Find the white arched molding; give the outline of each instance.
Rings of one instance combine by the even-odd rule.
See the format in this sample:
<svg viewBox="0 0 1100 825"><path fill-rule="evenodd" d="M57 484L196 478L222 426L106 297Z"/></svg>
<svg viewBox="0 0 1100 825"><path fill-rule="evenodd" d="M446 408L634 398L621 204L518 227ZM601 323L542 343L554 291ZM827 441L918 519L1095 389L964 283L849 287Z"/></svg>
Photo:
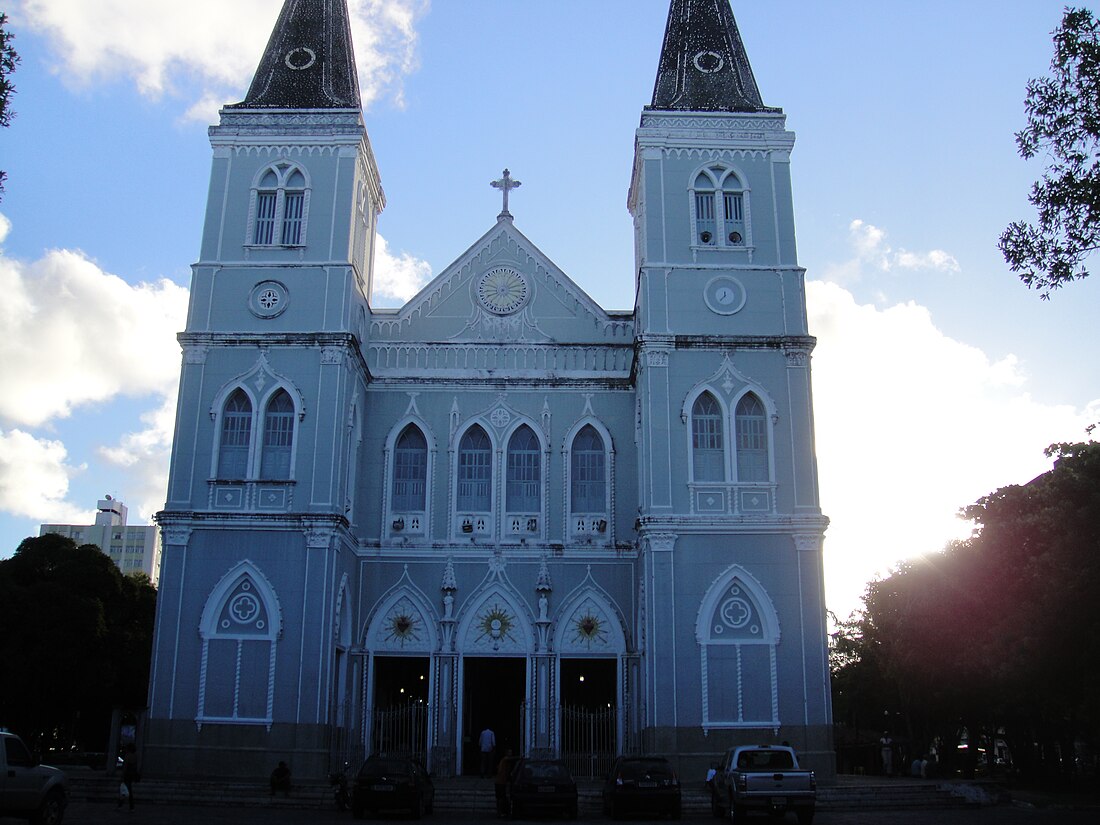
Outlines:
<svg viewBox="0 0 1100 825"><path fill-rule="evenodd" d="M596 587L590 577L568 597L556 614L553 650L560 656L571 658L624 656L627 651L627 640L622 616L604 591Z"/></svg>
<svg viewBox="0 0 1100 825"><path fill-rule="evenodd" d="M303 247L306 242L309 210L312 187L309 171L305 166L284 157L258 170L253 179L250 195L245 245L249 247ZM271 196L272 200L267 203L266 196Z"/></svg>
<svg viewBox="0 0 1100 825"><path fill-rule="evenodd" d="M501 505L499 501L502 494L502 484L500 469L502 444L491 422L477 415L454 428L450 459L450 499L452 503L451 537L458 540L491 541L495 535L495 516L500 513ZM459 472L460 448L464 437L475 426L480 427L488 437L490 445L490 462L491 472L489 506L491 510L484 512L463 511L459 509Z"/></svg>
<svg viewBox="0 0 1100 825"><path fill-rule="evenodd" d="M681 410L681 419L685 426L685 447L688 458L688 483L692 513L701 516L763 516L776 514L775 450L778 409L773 398L760 383L744 375L734 365L727 354L716 373L693 387L685 396ZM705 393L709 393L718 403L722 416L725 481L695 480L693 445L692 413L696 400ZM736 409L741 399L750 394L756 397L764 407L767 442L768 479L759 481L742 481L737 476Z"/></svg>
<svg viewBox="0 0 1100 825"><path fill-rule="evenodd" d="M460 612L456 637L459 654L467 655L506 655L527 657L529 652L535 649L534 617L526 603L507 587L498 581L472 595Z"/></svg>
<svg viewBox="0 0 1100 825"><path fill-rule="evenodd" d="M204 724L264 724L269 730L273 717L274 683L277 643L282 631L281 607L271 583L254 564L247 560L241 562L226 573L207 598L199 628L202 643L196 723L200 727Z"/></svg>
<svg viewBox="0 0 1100 825"><path fill-rule="evenodd" d="M773 603L765 590L751 574L739 565L732 565L712 583L701 603L696 624L696 638L700 648L702 699L702 727L705 733L715 729L749 728L778 730L779 724L776 650L780 640L780 629Z"/></svg>
<svg viewBox="0 0 1100 825"><path fill-rule="evenodd" d="M432 508L436 462L438 454L438 445L433 432L426 421L419 415L407 414L392 427L387 437L384 448L383 518L382 540L402 543L405 536L424 537L430 533L430 515ZM426 454L424 510L420 511L395 510L393 492L397 441L408 426L415 426L425 440Z"/></svg>
<svg viewBox="0 0 1100 825"><path fill-rule="evenodd" d="M284 512L291 507L301 422L307 413L304 396L294 382L274 371L268 362L266 353L262 352L253 367L222 385L214 396L209 412L213 425L210 473L211 486L209 503L212 509L229 510L261 510ZM222 446L223 419L227 402L238 389L247 396L251 407L248 454L244 478L226 479L219 478L220 454ZM281 391L285 391L294 408L287 478L265 479L260 477L266 414L271 401Z"/></svg>
<svg viewBox="0 0 1100 825"><path fill-rule="evenodd" d="M549 494L549 475L548 470L551 453L549 442L540 424L526 416L516 416L502 433L499 444L499 460L495 469L499 482L497 486L499 496L495 507L501 516L501 542L508 544L522 544L528 541L541 541L546 534L546 511ZM539 506L537 512L517 511L513 513L508 510L507 481L509 449L512 437L525 426L531 430L539 444Z"/></svg>
<svg viewBox="0 0 1100 825"><path fill-rule="evenodd" d="M369 653L376 655L407 655L428 656L439 649L438 615L423 592L413 584L406 570L400 581L378 601L368 620L364 637L364 646Z"/></svg>
<svg viewBox="0 0 1100 825"><path fill-rule="evenodd" d="M604 547L614 547L614 522L612 515L615 511L615 450L611 434L602 421L591 415L580 418L567 433L564 438L561 451L563 470L563 496L565 519L563 534L568 543ZM575 439L586 426L591 426L598 434L604 443L605 469L605 504L602 512L590 513L574 513L572 507L572 491L573 473L572 452Z"/></svg>
<svg viewBox="0 0 1100 825"><path fill-rule="evenodd" d="M748 182L748 177L742 168L726 159L709 161L695 168L689 177L687 190L691 230L691 246L694 251L702 249L748 252L748 260L752 261L753 241L751 214L751 189ZM737 206L732 204L736 214L728 215L725 199L720 196L725 192L740 195L740 217L736 213ZM714 195L711 205L712 211L707 225L708 216L700 214L700 200L697 195ZM702 237L703 229L709 229L712 233L711 239L705 242ZM739 241L731 239L731 232L737 232L741 237ZM699 186L700 177L705 181L706 186Z"/></svg>

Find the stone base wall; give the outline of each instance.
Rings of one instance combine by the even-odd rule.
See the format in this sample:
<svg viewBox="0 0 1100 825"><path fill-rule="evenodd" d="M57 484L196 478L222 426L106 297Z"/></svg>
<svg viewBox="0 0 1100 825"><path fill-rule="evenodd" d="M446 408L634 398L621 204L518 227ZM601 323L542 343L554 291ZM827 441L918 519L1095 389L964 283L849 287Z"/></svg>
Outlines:
<svg viewBox="0 0 1100 825"><path fill-rule="evenodd" d="M143 773L153 778L213 778L250 779L267 783L270 774L280 760L288 763L294 777L304 779L326 778L330 770L329 729L323 726L309 725L275 724L268 730L265 726L204 724L200 730L193 721L154 719L147 722L142 755Z"/></svg>

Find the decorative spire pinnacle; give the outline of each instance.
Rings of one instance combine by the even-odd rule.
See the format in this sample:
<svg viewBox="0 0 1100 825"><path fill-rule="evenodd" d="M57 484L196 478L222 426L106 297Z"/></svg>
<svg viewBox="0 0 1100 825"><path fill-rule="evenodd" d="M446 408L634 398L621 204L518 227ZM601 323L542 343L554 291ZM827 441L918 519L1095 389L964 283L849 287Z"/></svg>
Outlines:
<svg viewBox="0 0 1100 825"><path fill-rule="evenodd" d="M284 5L244 101L229 108L327 109L334 108L362 108L346 0L284 0Z"/></svg>
<svg viewBox="0 0 1100 825"><path fill-rule="evenodd" d="M779 111L764 105L730 6L730 0L672 0L664 40L651 108L665 110L750 112Z"/></svg>
<svg viewBox="0 0 1100 825"><path fill-rule="evenodd" d="M503 207L501 212L498 216L498 220L511 220L513 217L509 211L508 207L509 195L510 191L521 186L522 182L512 179L508 168L504 168L502 179L490 182L492 187L503 191Z"/></svg>

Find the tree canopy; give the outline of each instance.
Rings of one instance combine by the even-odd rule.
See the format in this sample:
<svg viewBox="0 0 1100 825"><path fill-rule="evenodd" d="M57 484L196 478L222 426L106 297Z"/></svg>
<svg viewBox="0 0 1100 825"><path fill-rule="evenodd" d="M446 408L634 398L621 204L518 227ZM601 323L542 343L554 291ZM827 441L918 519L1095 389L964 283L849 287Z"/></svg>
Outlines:
<svg viewBox="0 0 1100 825"><path fill-rule="evenodd" d="M14 113L10 107L10 97L16 91L10 79L20 59L12 44L14 36L9 30L7 16L0 11L0 126L5 127L9 126ZM0 195L2 195L6 178L6 173L0 169Z"/></svg>
<svg viewBox="0 0 1100 825"><path fill-rule="evenodd" d="M156 592L145 575L125 576L95 544L78 546L69 538L50 534L24 540L11 558L0 561L0 655L6 677L0 680L0 726L8 726L38 746L75 746L84 750L102 750L106 743L112 707L143 708L146 702Z"/></svg>
<svg viewBox="0 0 1100 825"><path fill-rule="evenodd" d="M1090 274L1084 261L1100 244L1100 23L1089 9L1067 8L1059 28L1053 34L1055 50L1050 76L1028 81L1025 104L1028 125L1015 136L1020 155L1027 160L1044 153L1050 160L1044 176L1033 185L1028 199L1038 210L1037 226L1021 220L1011 223L1000 237L999 246L1008 264L1028 287L1040 290L1040 297L1048 300L1052 291Z"/></svg>
<svg viewBox="0 0 1100 825"><path fill-rule="evenodd" d="M1073 765L1074 742L1097 744L1100 737L1100 617L1095 608L1100 592L1100 442L1055 445L1047 451L1055 460L1053 469L1024 485L1002 487L962 511L976 525L972 536L932 556L900 564L887 578L870 584L861 614L834 633L834 691L838 723L870 729L881 728L884 713L902 721L914 753L924 752L936 740L953 756L964 730L987 741L999 736L1009 745L1016 768L1028 775L1056 773Z"/></svg>

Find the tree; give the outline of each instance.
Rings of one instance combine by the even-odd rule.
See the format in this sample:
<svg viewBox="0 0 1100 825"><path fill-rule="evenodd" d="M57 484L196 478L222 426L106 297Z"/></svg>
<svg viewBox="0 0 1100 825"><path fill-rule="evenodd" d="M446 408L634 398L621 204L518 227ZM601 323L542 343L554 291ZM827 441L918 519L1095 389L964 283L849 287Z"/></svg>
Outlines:
<svg viewBox="0 0 1100 825"><path fill-rule="evenodd" d="M0 13L0 126L5 127L9 126L14 113L9 106L10 97L16 90L9 79L20 59L11 42L15 37L8 29L8 19L5 13ZM0 169L0 195L3 195L6 173Z"/></svg>
<svg viewBox="0 0 1100 825"><path fill-rule="evenodd" d="M865 728L883 709L898 714L893 728L910 739L913 755L938 740L941 755L966 757L956 768L973 771L977 748L957 749L964 730L972 743L1001 737L1008 742L1016 768L1027 778L1073 771L1075 743L1100 743L1100 616L1095 608L1100 589L1100 443L1091 442L1053 445L1046 453L1055 460L1053 469L1028 483L1000 488L962 511L976 527L971 538L950 544L943 552L900 564L890 575L869 585L862 613L834 635L834 705L838 722Z"/></svg>
<svg viewBox="0 0 1100 825"><path fill-rule="evenodd" d="M1015 221L1001 234L999 246L1006 261L1028 287L1038 289L1042 299L1049 299L1052 291L1090 274L1084 262L1100 245L1100 23L1088 9L1067 8L1060 26L1053 34L1055 54L1051 64L1051 76L1029 80L1025 103L1027 127L1015 135L1020 156L1028 160L1044 152L1051 162L1042 178L1033 185L1028 200L1038 209L1038 225Z"/></svg>
<svg viewBox="0 0 1100 825"><path fill-rule="evenodd" d="M111 560L94 545L77 546L71 539L54 534L24 540L11 558L0 561L0 657L6 678L0 679L0 726L8 726L39 747L76 745L85 750L104 750L113 706L141 708L146 702L156 592L145 576L123 576Z"/></svg>

